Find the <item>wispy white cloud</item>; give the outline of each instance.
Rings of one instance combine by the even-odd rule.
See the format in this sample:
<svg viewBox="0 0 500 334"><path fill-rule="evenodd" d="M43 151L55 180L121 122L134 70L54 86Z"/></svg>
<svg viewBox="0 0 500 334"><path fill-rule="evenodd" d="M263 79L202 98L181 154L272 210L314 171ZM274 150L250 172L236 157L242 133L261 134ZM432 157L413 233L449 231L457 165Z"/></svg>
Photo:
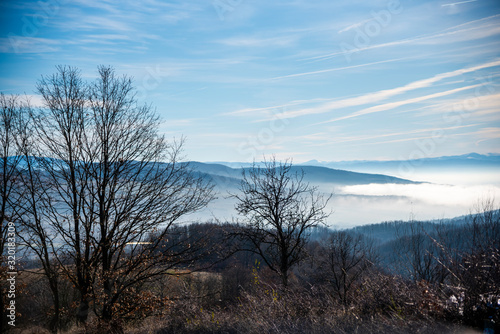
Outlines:
<svg viewBox="0 0 500 334"><path fill-rule="evenodd" d="M299 137L304 140L315 142L308 146L327 146L346 143L360 142L364 145L374 145L382 143L406 141L412 141L416 139L428 138L432 138L432 135L421 136L415 137L410 135L423 134L421 133L430 134L434 133L437 131L443 132L443 131L447 132L472 127L477 127L479 124L469 124L467 125L463 125L447 127L436 127L411 130L395 132L389 132L372 135L360 135L350 136L343 133L339 135L324 133L319 133L310 135L306 135ZM386 139L391 137L404 137L397 139L392 139L388 141L376 141L379 139Z"/></svg>
<svg viewBox="0 0 500 334"><path fill-rule="evenodd" d="M178 11L177 12L169 14L165 14L161 16L161 19L171 24L175 24L181 21L191 18L191 16L188 12L184 12Z"/></svg>
<svg viewBox="0 0 500 334"><path fill-rule="evenodd" d="M61 44L61 42L57 40L45 38L31 37L13 35L6 38L0 38L0 53L16 53L20 54L31 53L41 53L54 52L58 51Z"/></svg>
<svg viewBox="0 0 500 334"><path fill-rule="evenodd" d="M426 140L427 139L432 140L436 140L436 135L431 133L426 135L405 137L397 139L389 140L374 142L368 142L362 143L359 145L369 146L376 145L378 146L386 144L390 144L406 142L410 142L414 143L420 141ZM446 133L446 138L448 139L454 137L466 137L472 135L476 133L475 131L468 132ZM478 125L474 124L473 127ZM442 130L441 128L437 131Z"/></svg>
<svg viewBox="0 0 500 334"><path fill-rule="evenodd" d="M286 104L273 106L269 107L255 108L246 108L238 110L231 112L221 114L230 116L229 115L233 116L244 115L255 113L259 113L264 112L269 113L273 111L278 110L292 106L299 105L305 102L293 101L291 102Z"/></svg>
<svg viewBox="0 0 500 334"><path fill-rule="evenodd" d="M498 90L491 86L492 87L482 87L475 93L473 97L454 99L446 100L436 104L424 107L426 110L421 111L418 115L421 117L426 117L433 114L440 113L448 113L451 111L461 112L468 117L477 118L478 120L482 120L483 116L490 116L495 113L498 119L500 116L500 93L485 94L489 89L494 92Z"/></svg>
<svg viewBox="0 0 500 334"><path fill-rule="evenodd" d="M498 26L498 22L493 22L493 24L484 23L484 21L490 21L498 19L499 14L465 23L448 28L436 33L420 35L413 37L385 43L371 45L364 47L355 48L355 52L360 52L375 49L395 46L407 44L430 42L431 44L435 43L435 39L439 39L440 43L451 43L457 41L449 37L456 37L461 41L474 40L499 34L500 32L497 28ZM326 60L338 56L352 53L354 50L342 50L323 55L311 57L303 60ZM483 22L481 25L462 29L458 29L458 28L475 24Z"/></svg>
<svg viewBox="0 0 500 334"><path fill-rule="evenodd" d="M381 61L373 62L362 64L347 66L328 69L313 71L293 74L276 77L269 79L271 80L275 80L289 78L298 77L317 74L321 74L330 72L346 70L351 69L371 66L380 64L389 63L410 59L415 57L406 57L402 58L390 59Z"/></svg>
<svg viewBox="0 0 500 334"><path fill-rule="evenodd" d="M109 3L110 2L98 0L73 0L73 4L77 4L83 7L90 8L96 8L105 11L109 13L119 13L121 8L117 6Z"/></svg>
<svg viewBox="0 0 500 334"><path fill-rule="evenodd" d="M24 103L26 102L32 107L41 107L45 106L44 98L40 95L28 94L18 95L20 94L14 94L4 93L8 91L9 90L3 90L2 93L3 93L8 97L15 97L20 101Z"/></svg>
<svg viewBox="0 0 500 334"><path fill-rule="evenodd" d="M466 0L468 1L463 1L451 3L449 3L441 5L443 7L449 6L453 6L463 4L479 1L477 0Z"/></svg>
<svg viewBox="0 0 500 334"><path fill-rule="evenodd" d="M119 3L113 1L89 0L91 1L81 0L75 0L72 4L76 4L85 11L89 8L95 8L101 10L102 15L107 17L103 21L111 21L111 24L104 22L104 26L110 27L114 26L123 29L123 26L117 25L117 22L138 23L151 23L152 20L160 20L165 23L174 24L191 17L190 13L201 10L200 6L193 3L181 2L166 2L154 0L141 1L140 3L133 1L123 1ZM88 19L84 16L81 20L79 27L88 29L87 25L81 25Z"/></svg>
<svg viewBox="0 0 500 334"><path fill-rule="evenodd" d="M370 103L376 103L398 95L419 89L429 87L443 80L484 69L500 66L500 59L479 65L439 74L427 79L419 80L412 82L404 86L366 94L351 98L338 100L326 103L316 107L301 109L300 110L288 111L275 115L275 117L282 118L291 118L308 115L325 113L337 109L359 106ZM452 94L461 90L470 89L477 86L471 86L464 88L459 88L459 90L452 90L448 94L432 96L432 94L426 99ZM363 110L357 113L376 111L376 109ZM372 108L382 108L377 106ZM415 100L412 103L419 101ZM389 104L384 107L389 107Z"/></svg>
<svg viewBox="0 0 500 334"><path fill-rule="evenodd" d="M24 96L32 107L42 107L46 106L45 101L41 95L27 94L29 95L24 95Z"/></svg>
<svg viewBox="0 0 500 334"><path fill-rule="evenodd" d="M439 74L427 79L418 80L401 87L379 91L345 99L335 100L318 106L296 110L282 112L273 116L281 119L288 118L293 118L308 115L326 113L338 109L363 105L371 103L376 103L398 95L419 89L429 87L443 80L459 76L464 74L494 67L500 66L500 60L497 60L479 65ZM452 94L459 91L476 87L477 86L469 86L464 88L458 88L458 90L452 90L446 94L442 92L437 95L432 94L421 100ZM367 113L377 111L377 109L365 109L356 113ZM327 122L358 116L357 115L335 119ZM408 103L420 102L418 100L407 100ZM391 107L390 103L383 108ZM270 118L267 118L260 121L268 121ZM372 108L382 108L380 105ZM401 101L395 103L403 103ZM392 105L396 108L396 104Z"/></svg>
<svg viewBox="0 0 500 334"><path fill-rule="evenodd" d="M245 108L234 111L220 114L223 116L244 116L250 114L263 114L261 113L272 115L280 114L286 110L290 107L300 105L336 100L337 99L325 98L313 98L315 99L303 100L297 100L291 101L287 103L279 105L275 105L267 107L249 108Z"/></svg>
<svg viewBox="0 0 500 334"><path fill-rule="evenodd" d="M147 50L141 47L122 46L118 47L114 46L104 47L101 45L92 45L96 43L90 43L90 41L86 41L90 44L84 44L87 46L81 46L80 48L81 50L93 55L95 57L102 55L115 55L126 52L132 54L143 54ZM106 44L108 43L103 43Z"/></svg>
<svg viewBox="0 0 500 334"><path fill-rule="evenodd" d="M235 37L223 39L217 41L218 43L230 46L245 47L259 47L282 46L289 46L295 42L296 38L292 36L285 36L281 37L268 37L264 38L254 37Z"/></svg>
<svg viewBox="0 0 500 334"><path fill-rule="evenodd" d="M466 41L483 39L492 36L500 35L500 31L499 22L488 24L480 27L476 27L438 34L424 39L415 40L416 44L437 44L461 42Z"/></svg>
<svg viewBox="0 0 500 334"><path fill-rule="evenodd" d="M77 10L74 12L69 12L64 14L63 19L49 21L54 28L63 30L95 32L97 34L128 34L135 30L132 25L133 20L127 16L131 14L109 15L105 16L85 14Z"/></svg>
<svg viewBox="0 0 500 334"><path fill-rule="evenodd" d="M167 128L176 127L184 127L192 125L195 121L200 120L198 119L167 119L169 120L165 120L162 122L162 126Z"/></svg>
<svg viewBox="0 0 500 334"><path fill-rule="evenodd" d="M329 123L365 115L378 112L385 111L397 108L406 105L421 102L432 99L449 95L468 90L481 86L480 84L475 84L477 85L472 85L458 88L437 93L426 95L394 102L387 103L363 109L355 112L348 115L336 118L328 121L322 122L319 124Z"/></svg>
<svg viewBox="0 0 500 334"><path fill-rule="evenodd" d="M481 138L477 142L476 140L476 145L477 145L482 142L489 140L496 140L500 139L500 127L485 127L476 132L477 137Z"/></svg>
<svg viewBox="0 0 500 334"><path fill-rule="evenodd" d="M371 18L370 18L350 25L338 31L339 34L343 33L350 30L354 29L363 25L375 19Z"/></svg>
<svg viewBox="0 0 500 334"><path fill-rule="evenodd" d="M117 41L116 40L124 41L128 41L132 39L131 38L129 35L123 34L91 34L86 36L88 38Z"/></svg>

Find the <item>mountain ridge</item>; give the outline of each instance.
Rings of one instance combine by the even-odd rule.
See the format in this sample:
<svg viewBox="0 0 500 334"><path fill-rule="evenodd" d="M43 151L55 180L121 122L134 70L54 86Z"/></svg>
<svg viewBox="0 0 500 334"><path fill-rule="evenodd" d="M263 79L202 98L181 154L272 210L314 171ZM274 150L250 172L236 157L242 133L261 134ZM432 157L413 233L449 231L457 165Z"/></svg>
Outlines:
<svg viewBox="0 0 500 334"><path fill-rule="evenodd" d="M311 166L293 165L291 168L292 173L304 171L304 181L314 183L326 183L342 185L375 184L395 183L398 184L419 184L420 182L410 180L376 173L362 173L338 169L334 169L321 166ZM218 178L242 179L242 172L250 169L249 167L239 168L233 168L222 164L210 163L204 163L195 161L187 162L192 166L194 171Z"/></svg>
<svg viewBox="0 0 500 334"><path fill-rule="evenodd" d="M333 161L324 161L312 160L299 164L301 165L320 164L318 165L335 164L354 164L373 163L377 163L384 164L391 163L426 162L441 162L445 161L447 162L451 161L455 162L459 161L466 162L464 161L471 162L469 161L480 162L496 163L500 164L500 154L496 153L479 154L473 152L468 154L447 156L435 157L429 157L416 159L402 160L355 160Z"/></svg>
<svg viewBox="0 0 500 334"><path fill-rule="evenodd" d="M382 174L372 173L361 173L357 172L331 168L320 166L313 166L291 165L291 173L304 173L304 181L314 183L321 183L341 185L381 184L391 183L402 184L416 184L423 183L410 180ZM235 182L239 183L243 176L243 171L248 171L251 167L233 168L222 164L212 163L207 163L195 161L180 162L180 164L188 165L190 169L204 177L208 177L214 180L218 184L222 183L235 185ZM26 164L22 156L19 162L20 168L24 168ZM52 159L50 158L41 158L29 157L36 159ZM169 164L168 162L162 162L165 166Z"/></svg>
<svg viewBox="0 0 500 334"><path fill-rule="evenodd" d="M297 165L306 166L324 166L330 164L335 164L339 165L346 164L353 164L376 163L382 164L391 163L431 162L436 161L479 161L496 163L500 164L500 153L493 153L481 154L472 152L467 154L435 157L428 157L416 159L409 159L405 160L401 159L397 160L351 160L329 161L323 161L315 159L300 163L295 164ZM236 162L215 161L211 162L202 162L209 164L221 164L230 167L248 167L253 165L253 163L245 162ZM259 165L260 161L255 163Z"/></svg>

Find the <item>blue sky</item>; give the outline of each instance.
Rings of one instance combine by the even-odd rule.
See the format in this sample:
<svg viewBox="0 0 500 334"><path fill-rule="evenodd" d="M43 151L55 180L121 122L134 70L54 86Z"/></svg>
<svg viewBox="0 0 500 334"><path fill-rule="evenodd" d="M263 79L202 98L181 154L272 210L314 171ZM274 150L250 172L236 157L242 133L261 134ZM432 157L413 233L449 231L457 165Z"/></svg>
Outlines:
<svg viewBox="0 0 500 334"><path fill-rule="evenodd" d="M118 73L134 76L140 101L152 103L164 120L161 130L169 137L186 136L185 153L188 159L202 161L252 161L270 153L299 162L310 160L407 159L471 153L500 153L500 3L496 0L437 1L379 0L293 0L289 1L235 0L160 1L46 0L42 1L5 1L0 4L0 91L9 94L30 94L34 105L40 101L35 92L36 81L43 75L53 74L57 64L77 66L87 80L95 77L97 65L112 65Z"/></svg>

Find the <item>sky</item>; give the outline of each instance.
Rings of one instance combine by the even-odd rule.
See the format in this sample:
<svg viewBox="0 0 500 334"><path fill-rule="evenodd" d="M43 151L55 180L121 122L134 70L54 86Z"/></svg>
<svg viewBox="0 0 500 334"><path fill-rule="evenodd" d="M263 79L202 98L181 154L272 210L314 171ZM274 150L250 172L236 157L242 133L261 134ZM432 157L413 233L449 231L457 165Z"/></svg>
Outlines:
<svg viewBox="0 0 500 334"><path fill-rule="evenodd" d="M186 137L184 152L188 160L250 162L271 154L298 162L314 159L325 161L358 160L401 160L472 153L500 153L500 2L496 0L399 0L294 0L284 1L243 0L149 1L65 0L19 1L0 2L0 91L6 94L28 94L35 105L42 103L36 91L36 83L42 76L55 73L55 65L69 65L80 68L86 80L95 79L98 65L112 65L118 73L134 77L139 101L153 105L163 120L160 130L169 138Z"/></svg>

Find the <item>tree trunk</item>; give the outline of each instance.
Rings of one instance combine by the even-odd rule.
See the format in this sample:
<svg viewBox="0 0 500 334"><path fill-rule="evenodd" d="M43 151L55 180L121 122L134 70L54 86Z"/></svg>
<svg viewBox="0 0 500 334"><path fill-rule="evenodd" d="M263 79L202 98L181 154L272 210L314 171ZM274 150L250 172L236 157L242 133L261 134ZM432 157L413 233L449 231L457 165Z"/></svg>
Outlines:
<svg viewBox="0 0 500 334"><path fill-rule="evenodd" d="M87 321L89 310L89 304L87 300L83 298L82 298L78 307L77 312L77 319L79 323L83 324Z"/></svg>

